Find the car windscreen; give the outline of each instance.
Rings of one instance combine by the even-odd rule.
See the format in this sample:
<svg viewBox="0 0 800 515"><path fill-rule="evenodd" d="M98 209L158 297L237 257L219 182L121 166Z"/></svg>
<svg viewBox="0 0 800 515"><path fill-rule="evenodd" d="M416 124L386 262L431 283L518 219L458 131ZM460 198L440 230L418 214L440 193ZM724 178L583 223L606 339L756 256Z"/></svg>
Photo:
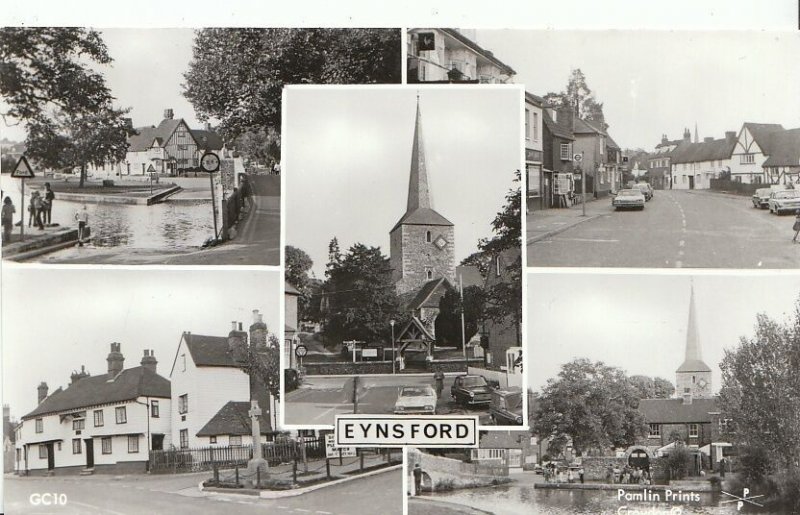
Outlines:
<svg viewBox="0 0 800 515"><path fill-rule="evenodd" d="M401 396L407 397L411 397L426 396L432 395L432 391L430 389L419 387L421 388L409 388L407 387L402 389Z"/></svg>
<svg viewBox="0 0 800 515"><path fill-rule="evenodd" d="M791 198L795 198L800 197L800 192L792 191L782 191L780 192L776 192L774 195L775 198L784 198L782 199Z"/></svg>
<svg viewBox="0 0 800 515"><path fill-rule="evenodd" d="M482 377L465 377L462 381L462 385L467 387L476 386L484 386L487 384L485 379Z"/></svg>
<svg viewBox="0 0 800 515"><path fill-rule="evenodd" d="M620 196L640 196L641 192L638 190L622 190L617 194Z"/></svg>

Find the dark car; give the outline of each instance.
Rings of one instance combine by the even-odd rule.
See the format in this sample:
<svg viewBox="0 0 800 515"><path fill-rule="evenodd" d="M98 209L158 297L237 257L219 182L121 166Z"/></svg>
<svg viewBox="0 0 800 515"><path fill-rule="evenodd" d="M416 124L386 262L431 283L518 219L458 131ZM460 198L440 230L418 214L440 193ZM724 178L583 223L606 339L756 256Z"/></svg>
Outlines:
<svg viewBox="0 0 800 515"><path fill-rule="evenodd" d="M518 388L512 388L507 390L496 390L491 393L490 415L495 425L522 425L523 419L522 390Z"/></svg>
<svg viewBox="0 0 800 515"><path fill-rule="evenodd" d="M652 187L649 183L646 182L636 183L636 187L640 190L645 197L645 200L647 201L652 200L654 191Z"/></svg>
<svg viewBox="0 0 800 515"><path fill-rule="evenodd" d="M455 378L451 391L451 396L456 403L468 406L483 404L489 404L491 401L491 394L492 390L484 377L476 375L462 375Z"/></svg>
<svg viewBox="0 0 800 515"><path fill-rule="evenodd" d="M772 192L771 188L758 188L752 196L752 202L755 208L759 208L761 209L769 207L769 199Z"/></svg>

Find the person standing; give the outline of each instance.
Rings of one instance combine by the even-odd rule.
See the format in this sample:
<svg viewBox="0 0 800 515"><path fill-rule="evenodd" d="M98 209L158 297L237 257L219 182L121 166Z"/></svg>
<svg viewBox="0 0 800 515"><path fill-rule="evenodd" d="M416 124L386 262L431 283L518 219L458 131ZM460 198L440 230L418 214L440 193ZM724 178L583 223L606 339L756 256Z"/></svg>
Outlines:
<svg viewBox="0 0 800 515"><path fill-rule="evenodd" d="M578 471L579 479L581 484L584 484L584 469L582 466Z"/></svg>
<svg viewBox="0 0 800 515"><path fill-rule="evenodd" d="M55 199L55 195L51 188L51 184L47 181L45 184L45 191L43 205L43 221L45 225L49 225L52 223L51 218L52 206Z"/></svg>
<svg viewBox="0 0 800 515"><path fill-rule="evenodd" d="M435 391L437 395L437 399L440 398L444 387L443 382L445 377L443 371L439 368L434 374Z"/></svg>
<svg viewBox="0 0 800 515"><path fill-rule="evenodd" d="M3 203L1 220L2 218L3 240L4 244L10 243L11 234L13 226L13 216L16 211L10 196L5 196Z"/></svg>
<svg viewBox="0 0 800 515"><path fill-rule="evenodd" d="M75 219L78 223L78 245L83 246L85 232L88 224L89 216L85 203L82 207L82 209L75 214Z"/></svg>
<svg viewBox="0 0 800 515"><path fill-rule="evenodd" d="M794 236L792 240L795 243L797 243L797 239L799 234L800 234L800 209L799 209L795 211L796 216L795 221L793 225L793 229L795 232Z"/></svg>
<svg viewBox="0 0 800 515"><path fill-rule="evenodd" d="M414 486L415 486L414 491L414 496L420 495L423 472L420 463L416 463L413 470Z"/></svg>
<svg viewBox="0 0 800 515"><path fill-rule="evenodd" d="M34 219L34 225L40 229L38 230L44 230L44 226L42 222L42 218L43 204L42 197L38 191L34 191L31 198L32 205L33 209Z"/></svg>

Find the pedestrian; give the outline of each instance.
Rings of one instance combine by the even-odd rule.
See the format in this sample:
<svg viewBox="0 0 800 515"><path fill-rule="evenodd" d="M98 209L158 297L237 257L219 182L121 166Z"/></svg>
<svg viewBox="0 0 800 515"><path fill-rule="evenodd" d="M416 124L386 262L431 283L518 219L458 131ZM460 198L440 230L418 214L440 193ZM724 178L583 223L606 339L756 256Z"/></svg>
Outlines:
<svg viewBox="0 0 800 515"><path fill-rule="evenodd" d="M5 196L3 203L1 220L2 218L3 240L3 244L6 244L10 242L11 234L13 226L13 216L16 211L10 196Z"/></svg>
<svg viewBox="0 0 800 515"><path fill-rule="evenodd" d="M31 201L34 212L34 225L40 229L38 230L44 230L44 226L42 222L42 218L43 204L42 197L38 191L34 191L31 198Z"/></svg>
<svg viewBox="0 0 800 515"><path fill-rule="evenodd" d="M584 484L584 468L582 467L578 470L579 478L581 484Z"/></svg>
<svg viewBox="0 0 800 515"><path fill-rule="evenodd" d="M27 209L29 214L28 223L28 227L32 226L35 219L35 215L34 200L35 196L38 195L38 191L33 190L31 193Z"/></svg>
<svg viewBox="0 0 800 515"><path fill-rule="evenodd" d="M437 369L434 375L435 390L437 395L437 399L440 398L444 387L443 383L445 375L441 369Z"/></svg>
<svg viewBox="0 0 800 515"><path fill-rule="evenodd" d="M721 478L725 479L726 469L726 462L725 458L722 458L719 463L720 463L720 472Z"/></svg>
<svg viewBox="0 0 800 515"><path fill-rule="evenodd" d="M243 180L241 187L242 196L247 206L248 210L251 210L253 206L253 201L252 197L253 193L252 186L250 182L250 178L244 175Z"/></svg>
<svg viewBox="0 0 800 515"><path fill-rule="evenodd" d="M51 218L52 206L55 199L55 195L51 188L51 184L47 181L45 184L45 192L43 204L44 204L43 209L43 220L44 224L49 226L52 223Z"/></svg>
<svg viewBox="0 0 800 515"><path fill-rule="evenodd" d="M797 239L799 234L800 234L800 209L799 209L795 211L796 216L795 221L793 225L793 229L795 232L795 234L792 240L795 243L797 243Z"/></svg>
<svg viewBox="0 0 800 515"><path fill-rule="evenodd" d="M404 352L401 352L399 355L399 370L401 370L401 371L405 369L405 359Z"/></svg>
<svg viewBox="0 0 800 515"><path fill-rule="evenodd" d="M573 471L570 467L567 472L567 482L571 484L572 483L574 482L574 476Z"/></svg>
<svg viewBox="0 0 800 515"><path fill-rule="evenodd" d="M415 488L414 489L414 496L420 495L423 472L420 463L416 463L413 470L414 484Z"/></svg>
<svg viewBox="0 0 800 515"><path fill-rule="evenodd" d="M75 219L78 223L78 245L83 246L84 241L84 237L88 223L89 217L86 204L82 205L82 209L75 214Z"/></svg>

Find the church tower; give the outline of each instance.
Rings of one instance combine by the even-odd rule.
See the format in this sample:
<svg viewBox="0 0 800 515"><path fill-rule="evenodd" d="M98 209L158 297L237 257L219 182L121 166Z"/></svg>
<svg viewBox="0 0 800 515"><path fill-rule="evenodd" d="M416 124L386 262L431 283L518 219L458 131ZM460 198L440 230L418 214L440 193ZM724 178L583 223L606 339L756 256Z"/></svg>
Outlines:
<svg viewBox="0 0 800 515"><path fill-rule="evenodd" d="M418 96L417 100L416 119L412 147L410 172L406 212L390 231L390 261L398 295L416 290L429 281L445 277L451 284L455 283L454 225L433 209L433 199L428 181L421 125L421 115Z"/></svg>
<svg viewBox="0 0 800 515"><path fill-rule="evenodd" d="M684 363L676 370L676 395L680 397L690 394L694 398L712 398L712 375L711 370L702 359L701 347L698 335L693 288L692 286L690 297L689 315Z"/></svg>

